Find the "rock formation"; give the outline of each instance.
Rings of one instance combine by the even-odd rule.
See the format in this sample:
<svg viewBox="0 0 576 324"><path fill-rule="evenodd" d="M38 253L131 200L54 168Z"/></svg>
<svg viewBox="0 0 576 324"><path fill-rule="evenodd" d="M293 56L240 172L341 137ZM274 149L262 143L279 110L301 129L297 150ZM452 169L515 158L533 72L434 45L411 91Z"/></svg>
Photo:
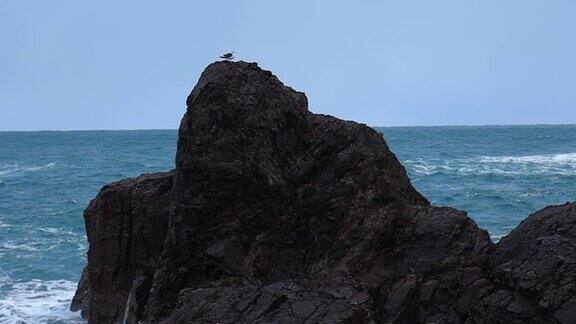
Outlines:
<svg viewBox="0 0 576 324"><path fill-rule="evenodd" d="M434 207L412 187L405 171L380 134L365 125L309 112L305 95L283 85L275 76L252 63L223 61L208 66L187 100L187 111L180 125L175 171L142 176L105 186L84 212L89 243L88 262L72 305L93 323L121 322L210 323L522 323L568 323L576 319L575 254L574 228L576 205L550 207L531 216L496 246L465 212L445 207Z"/></svg>
<svg viewBox="0 0 576 324"><path fill-rule="evenodd" d="M84 271L71 307L72 310L80 310L95 323L106 323L123 319L126 313L132 318L140 317L143 311L142 297L147 295L154 272L158 266L158 262L167 232L172 197L173 173L160 173L151 175L143 175L137 178L124 180L104 186L96 198L89 205L84 214L89 245L88 264ZM129 312L125 311L129 295L131 303Z"/></svg>

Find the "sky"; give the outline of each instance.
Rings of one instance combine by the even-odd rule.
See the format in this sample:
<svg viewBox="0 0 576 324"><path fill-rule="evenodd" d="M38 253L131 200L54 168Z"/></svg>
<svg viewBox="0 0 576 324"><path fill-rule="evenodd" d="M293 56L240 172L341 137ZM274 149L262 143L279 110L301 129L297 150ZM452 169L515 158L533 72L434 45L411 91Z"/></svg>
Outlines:
<svg viewBox="0 0 576 324"><path fill-rule="evenodd" d="M307 94L310 110L376 126L443 125L576 124L576 0L520 0L322 1L305 0L279 1L260 0L224 1L156 1L0 0L0 130L155 129L176 129L185 110L185 100L206 65L218 59L220 54L234 49L241 60L258 62L261 67L272 71L286 84Z"/></svg>

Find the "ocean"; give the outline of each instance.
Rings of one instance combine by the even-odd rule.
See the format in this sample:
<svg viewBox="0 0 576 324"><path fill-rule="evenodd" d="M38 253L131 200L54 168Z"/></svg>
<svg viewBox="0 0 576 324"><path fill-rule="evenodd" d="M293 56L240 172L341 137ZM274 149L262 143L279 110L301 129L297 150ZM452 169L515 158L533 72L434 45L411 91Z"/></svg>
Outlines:
<svg viewBox="0 0 576 324"><path fill-rule="evenodd" d="M79 314L67 311L86 258L87 245L82 215L83 210L104 184L143 173L173 169L177 135L177 130L146 130L140 131L5 132L0 132L0 323L67 323L82 322ZM390 147L406 167L414 186L436 205L450 206L464 210L497 241L529 214L545 206L576 200L576 125L560 126L488 126L466 127L396 127L378 128L384 135Z"/></svg>

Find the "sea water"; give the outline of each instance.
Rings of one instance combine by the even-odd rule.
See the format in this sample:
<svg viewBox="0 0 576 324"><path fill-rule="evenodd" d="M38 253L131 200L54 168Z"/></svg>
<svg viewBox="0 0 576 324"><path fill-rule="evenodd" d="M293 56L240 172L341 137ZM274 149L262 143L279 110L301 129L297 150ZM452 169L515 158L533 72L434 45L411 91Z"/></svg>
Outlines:
<svg viewBox="0 0 576 324"><path fill-rule="evenodd" d="M87 245L82 215L83 210L104 184L143 173L173 169L177 135L176 130L149 130L143 131L20 132L0 132L0 323L67 323L82 322L79 314L67 311L86 258ZM510 231L527 215L547 205L576 200L576 126L502 126L498 127L412 127L380 128L390 147L405 166L414 186L436 205L450 206L468 211L480 226L488 230L495 241Z"/></svg>

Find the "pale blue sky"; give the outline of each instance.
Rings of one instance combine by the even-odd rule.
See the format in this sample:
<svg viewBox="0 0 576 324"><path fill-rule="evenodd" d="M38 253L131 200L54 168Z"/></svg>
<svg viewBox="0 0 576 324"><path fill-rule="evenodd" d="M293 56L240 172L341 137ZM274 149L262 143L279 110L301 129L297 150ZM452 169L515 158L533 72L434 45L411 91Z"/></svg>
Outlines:
<svg viewBox="0 0 576 324"><path fill-rule="evenodd" d="M375 126L404 125L446 125L576 123L576 0L390 1L245 1L158 1L0 0L0 130L134 129L177 128L185 107L185 99L204 67L224 51L235 50L240 59L259 62L261 66L272 71L288 85L307 93L312 111L355 120Z"/></svg>

